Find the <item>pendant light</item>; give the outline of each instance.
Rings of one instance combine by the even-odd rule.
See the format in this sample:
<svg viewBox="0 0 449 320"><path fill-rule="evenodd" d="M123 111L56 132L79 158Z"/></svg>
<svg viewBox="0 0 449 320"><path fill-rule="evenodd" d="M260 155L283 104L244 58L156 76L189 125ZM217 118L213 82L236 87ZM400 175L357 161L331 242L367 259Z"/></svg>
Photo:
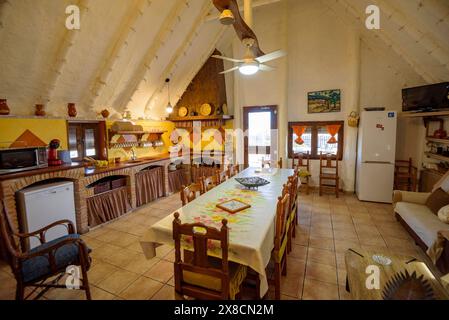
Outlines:
<svg viewBox="0 0 449 320"><path fill-rule="evenodd" d="M166 107L166 112L170 114L173 112L173 106L171 105L170 98L170 86L169 84L170 80L168 77L165 81L167 84L168 103Z"/></svg>

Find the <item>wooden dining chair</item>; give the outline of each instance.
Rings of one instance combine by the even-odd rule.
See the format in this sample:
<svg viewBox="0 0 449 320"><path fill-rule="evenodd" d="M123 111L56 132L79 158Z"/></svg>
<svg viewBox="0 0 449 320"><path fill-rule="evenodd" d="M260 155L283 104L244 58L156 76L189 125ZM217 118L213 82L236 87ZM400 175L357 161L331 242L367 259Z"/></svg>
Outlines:
<svg viewBox="0 0 449 320"><path fill-rule="evenodd" d="M239 164L235 164L235 165L230 164L228 167L228 178L230 178L236 175L240 172L240 166Z"/></svg>
<svg viewBox="0 0 449 320"><path fill-rule="evenodd" d="M328 154L323 155L322 151L320 154L320 165L319 188L319 195L322 196L323 190L325 188L335 189L335 194L338 199L339 195L339 179L338 158L336 155ZM333 181L334 183L329 184L328 181Z"/></svg>
<svg viewBox="0 0 449 320"><path fill-rule="evenodd" d="M72 222L68 220L57 221L43 228L33 232L27 233L19 233L15 232L7 211L6 207L2 201L2 209L0 215L0 236L6 250L7 259L17 283L16 288L16 300L23 300L28 298L35 293L38 288L44 288L32 299L39 299L43 295L51 288L67 288L67 284L58 284L58 282L66 273L67 267L72 266L80 267L82 279L79 279L80 284L78 289L84 290L88 300L91 300L91 296L87 273L90 267L91 259L89 256L90 250L85 243L80 237L80 235L75 233L75 229ZM46 237L47 231L57 226L63 226L67 228L67 235L61 237L47 242ZM36 238L40 241L40 245L29 250L24 249L26 241L30 238ZM25 287L32 287L36 288L25 297ZM49 281L46 280L56 276L57 277Z"/></svg>
<svg viewBox="0 0 449 320"><path fill-rule="evenodd" d="M296 226L298 223L298 189L299 179L298 172L299 171L295 170L294 174L288 178L289 194L290 198L289 205L289 218L288 222L289 226L288 231L288 252L292 252L292 238L296 238Z"/></svg>
<svg viewBox="0 0 449 320"><path fill-rule="evenodd" d="M413 164L412 158L409 158L409 160L395 160L394 185L394 189L397 190L411 191L415 192L417 187L417 168Z"/></svg>
<svg viewBox="0 0 449 320"><path fill-rule="evenodd" d="M218 183L220 184L224 182L228 179L228 172L227 170L221 171L222 170L217 170L216 172Z"/></svg>
<svg viewBox="0 0 449 320"><path fill-rule="evenodd" d="M298 168L299 170L299 177L301 181L301 186L304 186L307 195L309 194L310 178L311 178L310 167L310 154L308 150L306 153L297 153L293 159L293 168ZM295 160L296 158L297 162L295 164Z"/></svg>
<svg viewBox="0 0 449 320"><path fill-rule="evenodd" d="M282 169L283 165L283 160L281 156L277 162L277 168Z"/></svg>
<svg viewBox="0 0 449 320"><path fill-rule="evenodd" d="M274 245L271 262L274 264L274 270L270 270L270 265L268 268L268 277L270 283L274 283L275 289L275 299L280 301L281 291L281 279L282 275L287 275L287 256L288 234L289 223L288 223L290 211L290 199L289 190L290 186L284 185L282 196L278 198L276 217Z"/></svg>
<svg viewBox="0 0 449 320"><path fill-rule="evenodd" d="M213 176L205 177L203 176L201 179L202 192L205 193L220 184L218 177L215 175L211 175Z"/></svg>
<svg viewBox="0 0 449 320"><path fill-rule="evenodd" d="M174 214L173 229L173 239L175 243L175 255L174 268L175 290L180 296L184 295L198 299L217 300L233 300L240 296L241 286L247 274L247 267L233 262L228 262L229 231L226 218L222 220L222 226L220 230L205 225L201 223L185 224L181 224L178 211ZM182 260L181 255L182 246L181 243L182 239L189 239L187 242L192 244L193 254L189 255ZM216 250L221 251L221 259L215 258L208 255L208 248L216 246Z"/></svg>
<svg viewBox="0 0 449 320"><path fill-rule="evenodd" d="M183 206L197 198L199 195L203 194L203 188L201 183L193 183L188 186L182 186L180 193L181 200Z"/></svg>

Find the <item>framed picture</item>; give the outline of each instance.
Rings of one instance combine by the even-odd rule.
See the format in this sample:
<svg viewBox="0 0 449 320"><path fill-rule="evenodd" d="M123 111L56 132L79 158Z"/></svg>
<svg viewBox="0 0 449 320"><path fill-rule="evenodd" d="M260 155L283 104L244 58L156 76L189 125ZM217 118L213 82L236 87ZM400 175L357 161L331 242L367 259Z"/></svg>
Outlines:
<svg viewBox="0 0 449 320"><path fill-rule="evenodd" d="M228 212L233 214L240 211L244 210L251 207L249 204L247 204L235 199L233 199L217 204L216 207L217 207Z"/></svg>
<svg viewBox="0 0 449 320"><path fill-rule="evenodd" d="M341 89L335 89L333 90L327 90L312 92L308 92L308 113L320 113L337 112L341 111Z"/></svg>

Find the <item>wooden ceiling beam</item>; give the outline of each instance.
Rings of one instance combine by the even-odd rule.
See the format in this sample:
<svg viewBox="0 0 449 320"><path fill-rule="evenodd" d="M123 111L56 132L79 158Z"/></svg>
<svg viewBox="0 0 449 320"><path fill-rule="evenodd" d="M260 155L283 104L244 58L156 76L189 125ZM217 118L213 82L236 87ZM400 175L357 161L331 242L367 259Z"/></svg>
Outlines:
<svg viewBox="0 0 449 320"><path fill-rule="evenodd" d="M175 71L178 60L181 59L185 52L191 47L193 39L198 35L197 31L204 22L206 17L212 6L212 2L210 0L206 0L198 16L196 17L194 22L182 44L180 45L165 68L158 82L159 85L157 89L153 91L149 98L145 104L144 110L149 110L151 103L158 93L161 92L165 85L164 79L171 78L172 73Z"/></svg>
<svg viewBox="0 0 449 320"><path fill-rule="evenodd" d="M95 73L95 75L91 81L89 87L89 91L84 100L84 104L94 108L97 106L99 98L100 98L103 90L107 85L108 79L113 72L115 63L118 61L123 51L127 49L130 38L135 32L135 27L139 20L142 16L146 5L150 6L152 5L145 0L136 0L133 6L126 12L125 17L120 25L122 26L117 35L113 40L111 45L102 60L103 61Z"/></svg>
<svg viewBox="0 0 449 320"><path fill-rule="evenodd" d="M150 72L152 63L157 59L157 54L161 48L162 48L169 37L173 32L173 30L180 20L180 17L185 9L188 8L188 1L184 0L177 0L168 14L164 22L159 29L154 41L152 43L141 62L139 68L137 68L120 95L113 101L109 101L111 106L121 106L130 104L134 95L139 90L139 84L146 79L146 75ZM124 79L120 80L116 88L123 83Z"/></svg>

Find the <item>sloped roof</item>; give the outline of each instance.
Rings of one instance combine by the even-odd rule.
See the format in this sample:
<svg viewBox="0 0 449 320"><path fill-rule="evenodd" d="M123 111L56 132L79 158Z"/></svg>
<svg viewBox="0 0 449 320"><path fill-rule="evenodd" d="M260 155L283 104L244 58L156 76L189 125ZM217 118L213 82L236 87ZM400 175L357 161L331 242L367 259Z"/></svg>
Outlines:
<svg viewBox="0 0 449 320"><path fill-rule="evenodd" d="M172 105L176 102L214 48L229 45L235 35L232 28L222 26L216 19L216 10L210 0L0 0L0 76L0 98L6 97L14 114L33 114L33 104L46 103L49 114L64 115L67 102L76 102L81 115L89 116L105 108L121 113L125 108L129 108L135 117L146 117L160 118L167 102L164 78L171 78ZM336 18L359 27L362 40L369 46L375 48L387 48L401 58L399 62L409 66L426 82L449 81L449 0L320 0L323 4L335 12ZM378 5L382 11L381 31L369 31L360 22L366 18L365 9L370 4ZM65 29L66 7L72 4L78 5L81 11L81 30L72 30ZM255 7L280 0L254 0Z"/></svg>

